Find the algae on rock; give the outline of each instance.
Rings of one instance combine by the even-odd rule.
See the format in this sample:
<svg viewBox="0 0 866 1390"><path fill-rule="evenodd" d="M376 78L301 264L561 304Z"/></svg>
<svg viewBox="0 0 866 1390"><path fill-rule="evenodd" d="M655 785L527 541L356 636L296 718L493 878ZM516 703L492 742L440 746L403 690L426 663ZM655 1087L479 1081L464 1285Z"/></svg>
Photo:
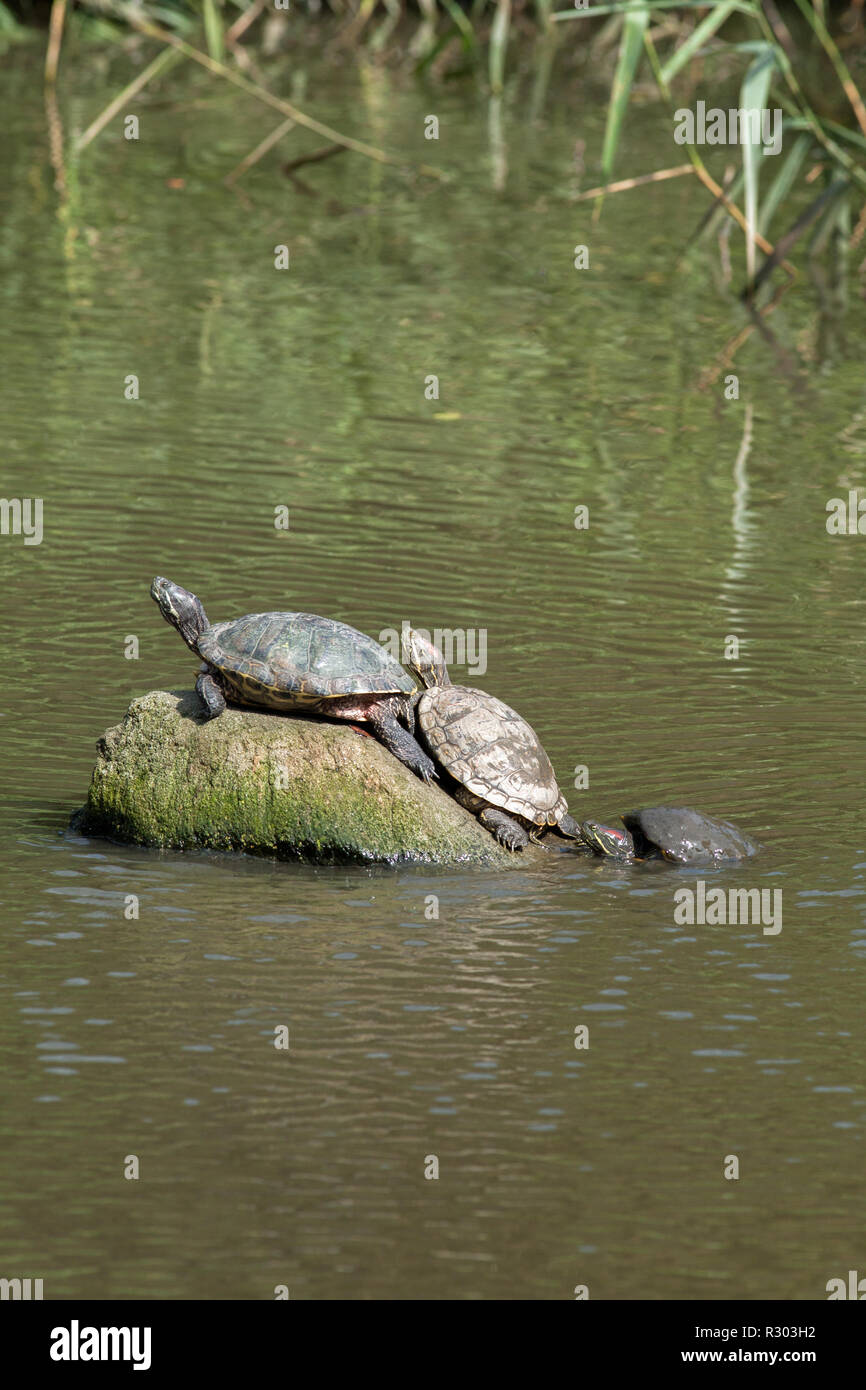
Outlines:
<svg viewBox="0 0 866 1390"><path fill-rule="evenodd" d="M153 691L133 701L122 723L108 730L100 740L87 803L75 822L80 830L146 846L238 850L320 862L468 862L502 864L512 859L474 818L438 787L425 785L377 742L348 724L234 708L208 722L195 692Z"/></svg>

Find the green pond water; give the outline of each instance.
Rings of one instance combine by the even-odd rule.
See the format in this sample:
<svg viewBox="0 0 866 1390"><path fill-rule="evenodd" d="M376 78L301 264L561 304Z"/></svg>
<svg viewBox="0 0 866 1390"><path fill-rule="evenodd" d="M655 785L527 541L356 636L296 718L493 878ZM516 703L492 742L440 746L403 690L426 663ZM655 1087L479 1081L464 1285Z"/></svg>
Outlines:
<svg viewBox="0 0 866 1390"><path fill-rule="evenodd" d="M180 70L136 104L142 138L124 141L120 118L63 170L55 155L140 68L121 52L66 64L57 111L46 116L35 49L4 59L0 306L5 498L43 498L42 544L2 535L2 1042L4 1066L0 1233L3 1277L42 1277L46 1298L270 1298L280 1284L296 1299L569 1299L584 1284L593 1298L824 1298L827 1280L866 1263L862 1193L866 839L863 784L864 536L828 536L825 504L866 483L866 328L856 254L840 286L826 266L803 276L730 360L725 349L749 321L734 295L743 275L741 239L732 235L730 286L714 238L679 258L708 203L687 177L608 199L599 224L576 202L575 142L598 155L605 88L577 78L553 89L534 117L529 73L494 108L470 81L428 86L352 59L285 58L265 69L270 85L338 128L449 174L441 183L345 154L286 179L279 163L322 141L297 129L230 191L221 179L281 118L202 73ZM154 573L194 588L215 620L272 607L327 613L375 635L404 622L485 634L486 671L452 673L516 706L541 735L575 815L611 818L633 806L685 802L733 819L765 845L755 862L709 873L536 851L507 870L330 868L128 848L68 833L68 817L85 799L97 738L141 692L192 685L196 664L148 598ZM711 886L782 890L783 926L676 924L673 893L703 878ZM681 162L664 110L634 107L620 164L625 175ZM422 138L427 114L440 117L439 142ZM289 247L290 269L274 269L276 245ZM127 1155L139 1157L140 1180L123 1177ZM273 1047L277 1026L290 1028L289 1051ZM739 375L739 400L723 395L728 373Z"/></svg>

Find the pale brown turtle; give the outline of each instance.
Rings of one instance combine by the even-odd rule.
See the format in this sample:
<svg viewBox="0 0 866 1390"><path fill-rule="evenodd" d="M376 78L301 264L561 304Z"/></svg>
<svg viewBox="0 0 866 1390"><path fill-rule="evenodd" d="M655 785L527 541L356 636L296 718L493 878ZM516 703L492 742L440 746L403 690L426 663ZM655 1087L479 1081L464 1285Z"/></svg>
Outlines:
<svg viewBox="0 0 866 1390"><path fill-rule="evenodd" d="M452 684L441 652L425 635L409 630L406 663L426 688L416 700L416 714L420 739L446 774L455 799L478 816L481 823L509 850L518 851L549 829L582 842L581 827L568 814L566 800L559 788L552 765L536 733L520 715L497 698L481 690Z"/></svg>

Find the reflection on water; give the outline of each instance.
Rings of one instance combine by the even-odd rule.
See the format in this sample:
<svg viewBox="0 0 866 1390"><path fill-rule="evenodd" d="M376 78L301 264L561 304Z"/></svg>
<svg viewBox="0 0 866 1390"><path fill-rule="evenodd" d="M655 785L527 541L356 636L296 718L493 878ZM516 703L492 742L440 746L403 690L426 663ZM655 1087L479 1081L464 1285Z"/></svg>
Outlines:
<svg viewBox="0 0 866 1390"><path fill-rule="evenodd" d="M864 651L861 538L826 535L825 501L862 483L863 337L801 392L756 334L737 357L741 400L695 385L740 325L696 259L672 277L667 227L697 222L702 199L685 180L608 201L601 224L570 200L576 132L597 147L599 119L563 95L529 131L506 96L491 112L458 87L437 96L450 184L416 183L348 157L307 172L320 197L286 188L266 160L244 178L245 204L219 182L267 132L245 104L198 102L153 107L134 152L105 132L66 176L60 215L42 109L26 69L9 77L3 299L8 496L43 496L45 537L37 548L4 536L1 557L8 628L0 736L13 787L3 804L4 1043L9 1053L0 1217L6 1264L45 1281L46 1297L266 1297L285 1282L293 1297L568 1298L584 1282L594 1298L813 1298L862 1251L862 975L866 945L866 854L859 749ZM152 574L167 573L199 593L213 620L271 606L327 613L375 634L404 622L485 632L489 666L481 684L521 711L540 732L576 814L610 818L641 803L686 802L734 819L767 846L759 860L712 874L719 885L783 889L784 930L674 925L673 891L698 875L651 864L628 869L561 850L534 849L505 873L303 867L208 855L157 855L63 833L87 786L96 738L142 690L191 684L194 668L147 596ZM417 158L427 97L397 83L376 108L384 142ZM347 129L363 120L348 73L321 83L322 116ZM811 298L797 290L773 323L790 348L813 332ZM83 87L63 119L83 126L102 101ZM287 276L273 270L274 244L293 252ZM578 242L591 244L590 272L571 266ZM123 1179L126 1155L140 1157L141 1181ZM740 1156L740 1181L723 1178L727 1154ZM139 377L139 400L123 399L127 375ZM424 1180L428 1154L439 1157L439 1181ZM424 399L429 374L440 377L439 401ZM572 788L581 765L590 768L589 791ZM272 521L288 505L288 533Z"/></svg>

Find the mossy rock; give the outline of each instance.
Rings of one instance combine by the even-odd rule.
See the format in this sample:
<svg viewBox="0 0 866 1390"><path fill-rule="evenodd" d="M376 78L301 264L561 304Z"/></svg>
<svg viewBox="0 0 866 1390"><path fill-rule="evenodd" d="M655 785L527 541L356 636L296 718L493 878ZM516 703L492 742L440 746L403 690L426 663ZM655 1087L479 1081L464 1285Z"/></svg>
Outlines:
<svg viewBox="0 0 866 1390"><path fill-rule="evenodd" d="M241 851L316 862L400 862L508 864L514 860L474 818L438 787L425 785L375 740L347 724L231 708L215 721L204 721L202 704L194 692L153 691L133 701L122 723L108 730L97 743L98 755L85 808L73 819L76 830L126 842L169 849L203 848Z"/></svg>

